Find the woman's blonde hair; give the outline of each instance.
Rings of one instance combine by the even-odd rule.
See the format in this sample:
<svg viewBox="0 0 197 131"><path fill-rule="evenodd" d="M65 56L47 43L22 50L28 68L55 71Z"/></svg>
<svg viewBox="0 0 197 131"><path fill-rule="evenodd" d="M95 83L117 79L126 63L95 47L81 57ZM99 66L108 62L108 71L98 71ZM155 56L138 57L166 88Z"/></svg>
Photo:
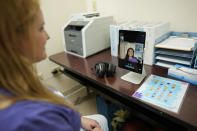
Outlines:
<svg viewBox="0 0 197 131"><path fill-rule="evenodd" d="M33 67L32 62L23 56L21 52L21 47L22 47L20 38L29 39L30 31L30 27L36 17L37 12L40 8L39 0L2 0L0 6L0 83L1 87L0 88L4 88L13 93L15 97L12 97L13 102L23 100L32 100L49 102L67 106L72 107L64 101L64 99L56 95L43 86L39 79L33 71Z"/></svg>

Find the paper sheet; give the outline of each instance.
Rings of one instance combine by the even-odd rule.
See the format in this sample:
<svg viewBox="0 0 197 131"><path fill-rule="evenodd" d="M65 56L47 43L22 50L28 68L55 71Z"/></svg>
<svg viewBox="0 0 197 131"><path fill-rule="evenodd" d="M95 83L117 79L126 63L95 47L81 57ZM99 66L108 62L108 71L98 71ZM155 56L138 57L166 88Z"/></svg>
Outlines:
<svg viewBox="0 0 197 131"><path fill-rule="evenodd" d="M194 46L197 41L196 39L186 38L172 36L162 42L156 45L155 47L158 48L175 49L176 50L191 51L193 50Z"/></svg>
<svg viewBox="0 0 197 131"><path fill-rule="evenodd" d="M133 97L135 97L144 101L160 107L173 112L178 113L180 106L183 100L183 98L187 89L189 84L185 82L178 81L167 78L162 77L154 75L151 75L133 95Z"/></svg>

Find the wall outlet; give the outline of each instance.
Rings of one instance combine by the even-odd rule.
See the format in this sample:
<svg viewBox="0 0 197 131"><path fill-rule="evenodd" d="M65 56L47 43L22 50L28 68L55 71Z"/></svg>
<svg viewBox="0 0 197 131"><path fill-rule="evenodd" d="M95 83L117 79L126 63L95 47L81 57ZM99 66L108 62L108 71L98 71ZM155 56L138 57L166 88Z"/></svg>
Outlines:
<svg viewBox="0 0 197 131"><path fill-rule="evenodd" d="M53 75L60 74L61 73L60 69L61 71L61 67L59 66L55 66L57 67L53 67L51 70L51 72Z"/></svg>
<svg viewBox="0 0 197 131"><path fill-rule="evenodd" d="M40 72L38 74L40 80L41 80L45 79L43 78L43 74L44 73Z"/></svg>

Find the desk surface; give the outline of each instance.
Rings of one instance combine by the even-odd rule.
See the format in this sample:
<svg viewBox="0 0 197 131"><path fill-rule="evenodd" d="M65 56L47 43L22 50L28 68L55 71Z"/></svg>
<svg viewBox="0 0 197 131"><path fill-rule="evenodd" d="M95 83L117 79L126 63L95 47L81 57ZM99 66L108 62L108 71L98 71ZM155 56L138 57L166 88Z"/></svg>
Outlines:
<svg viewBox="0 0 197 131"><path fill-rule="evenodd" d="M139 110L139 112L143 112L145 115L149 115L151 118L151 113L153 113L156 119L160 120L159 116L168 121L187 128L195 129L197 126L197 86L190 84L190 85L186 93L178 114L174 113L158 107L148 104L143 103L132 97L131 97L134 92L140 87L143 82L138 85L122 80L120 77L129 72L126 70L118 67L118 59L110 55L110 50L106 50L89 57L85 59L63 52L58 53L49 57L49 59L59 65L63 66L65 69L67 71L75 77L81 80L90 84L95 88L118 100L122 103L128 106L135 108ZM114 77L103 78L99 78L93 73L92 69L96 63L100 61L105 62L110 62L116 65L117 67L116 73ZM151 66L145 65L145 69L148 77L151 74L160 75L158 76L168 77L167 73L167 69L156 66Z"/></svg>

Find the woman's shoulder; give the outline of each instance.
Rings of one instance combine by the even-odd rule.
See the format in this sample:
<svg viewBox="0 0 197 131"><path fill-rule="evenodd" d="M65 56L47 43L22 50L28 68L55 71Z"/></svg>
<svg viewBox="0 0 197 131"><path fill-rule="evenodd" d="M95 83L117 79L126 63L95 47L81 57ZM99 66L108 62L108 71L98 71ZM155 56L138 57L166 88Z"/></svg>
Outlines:
<svg viewBox="0 0 197 131"><path fill-rule="evenodd" d="M3 111L8 112L14 110L14 112L21 112L21 110L24 114L25 112L29 113L36 115L38 113L47 111L48 112L52 111L53 112L61 112L65 114L65 113L68 114L76 113L75 111L70 108L67 107L62 105L59 105L47 102L39 101L25 100L23 101L19 101L15 103L1 111L0 112L5 112Z"/></svg>
<svg viewBox="0 0 197 131"><path fill-rule="evenodd" d="M58 105L50 103L37 101L20 101L0 111L0 117L1 115L0 122L0 128L5 127L4 129L8 130L7 128L9 128L9 130L37 130L43 129L54 130L70 130L79 129L80 127L81 120L80 119L80 115L76 112L69 108L65 106ZM9 126L8 124L7 122L9 122Z"/></svg>
<svg viewBox="0 0 197 131"><path fill-rule="evenodd" d="M76 112L72 110L72 109L65 106L51 103L47 102L40 101L24 100L26 101L21 101L14 103L16 104L14 104L10 106L14 106L9 108L14 108L16 112L16 108L19 111L25 110L27 112L31 112L29 111L36 113L47 111L53 111L53 112L55 111L62 112L70 114L70 113L74 113Z"/></svg>

